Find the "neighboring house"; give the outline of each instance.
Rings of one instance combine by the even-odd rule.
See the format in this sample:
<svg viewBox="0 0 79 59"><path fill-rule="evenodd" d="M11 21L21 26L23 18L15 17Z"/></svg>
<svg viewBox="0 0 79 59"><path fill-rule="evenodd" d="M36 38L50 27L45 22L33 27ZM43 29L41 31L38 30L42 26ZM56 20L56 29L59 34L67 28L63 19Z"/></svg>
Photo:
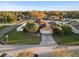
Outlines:
<svg viewBox="0 0 79 59"><path fill-rule="evenodd" d="M58 20L59 22L60 18L61 17L55 16L49 16L48 19L51 20Z"/></svg>
<svg viewBox="0 0 79 59"><path fill-rule="evenodd" d="M25 21L26 20L30 19L31 16L29 15L22 15L22 17Z"/></svg>
<svg viewBox="0 0 79 59"><path fill-rule="evenodd" d="M30 19L35 20L37 20L37 18L36 18L32 16L31 15Z"/></svg>
<svg viewBox="0 0 79 59"><path fill-rule="evenodd" d="M60 21L62 19L58 19L60 18L56 16L49 16L48 19L49 20L53 23L55 24L56 23Z"/></svg>

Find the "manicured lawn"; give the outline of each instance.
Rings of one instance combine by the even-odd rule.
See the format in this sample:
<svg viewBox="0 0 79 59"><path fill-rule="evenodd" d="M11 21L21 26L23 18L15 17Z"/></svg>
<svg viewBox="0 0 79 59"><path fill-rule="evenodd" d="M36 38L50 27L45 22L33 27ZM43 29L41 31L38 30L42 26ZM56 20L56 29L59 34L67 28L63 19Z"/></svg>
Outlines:
<svg viewBox="0 0 79 59"><path fill-rule="evenodd" d="M79 45L79 35L77 35L73 33L69 35L54 35L53 34L54 38L59 45Z"/></svg>
<svg viewBox="0 0 79 59"><path fill-rule="evenodd" d="M18 32L15 30L12 31L8 33L9 38L8 39L8 43L6 44L15 45L26 45L39 44L41 40L40 37L41 36L36 36L32 34L34 33L30 33Z"/></svg>

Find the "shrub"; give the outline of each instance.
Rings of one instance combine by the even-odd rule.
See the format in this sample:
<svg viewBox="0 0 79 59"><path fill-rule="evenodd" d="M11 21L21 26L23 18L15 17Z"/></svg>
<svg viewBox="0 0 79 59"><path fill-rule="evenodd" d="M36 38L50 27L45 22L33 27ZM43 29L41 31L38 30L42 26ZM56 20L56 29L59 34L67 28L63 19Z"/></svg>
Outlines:
<svg viewBox="0 0 79 59"><path fill-rule="evenodd" d="M71 28L71 27L67 25L63 25L62 27L63 31L64 34L68 34L67 35L72 33Z"/></svg>
<svg viewBox="0 0 79 59"><path fill-rule="evenodd" d="M58 34L59 36L59 34L68 35L72 33L71 28L70 26L66 25L61 25L63 26L58 26L53 29L54 34Z"/></svg>
<svg viewBox="0 0 79 59"><path fill-rule="evenodd" d="M29 32L34 32L38 31L39 27L40 26L36 23L31 22L27 22L26 26L25 27L28 31Z"/></svg>
<svg viewBox="0 0 79 59"><path fill-rule="evenodd" d="M25 28L23 28L23 32L27 32L29 31Z"/></svg>
<svg viewBox="0 0 79 59"><path fill-rule="evenodd" d="M33 51L30 51L26 50L28 51L24 50L26 51L22 51L16 56L19 57L38 57L38 54L33 53Z"/></svg>
<svg viewBox="0 0 79 59"><path fill-rule="evenodd" d="M33 57L33 53L30 51L24 51L26 52L21 52L16 56L19 57Z"/></svg>
<svg viewBox="0 0 79 59"><path fill-rule="evenodd" d="M34 23L29 23L29 21L26 25L27 30L28 29L32 29L34 27Z"/></svg>
<svg viewBox="0 0 79 59"><path fill-rule="evenodd" d="M72 50L68 48L62 47L60 48L56 48L52 50L52 52L48 53L51 55L49 56L58 57L79 57L79 50Z"/></svg>
<svg viewBox="0 0 79 59"><path fill-rule="evenodd" d="M63 34L63 32L62 28L57 26L58 27L53 28L53 33L57 35L62 34Z"/></svg>

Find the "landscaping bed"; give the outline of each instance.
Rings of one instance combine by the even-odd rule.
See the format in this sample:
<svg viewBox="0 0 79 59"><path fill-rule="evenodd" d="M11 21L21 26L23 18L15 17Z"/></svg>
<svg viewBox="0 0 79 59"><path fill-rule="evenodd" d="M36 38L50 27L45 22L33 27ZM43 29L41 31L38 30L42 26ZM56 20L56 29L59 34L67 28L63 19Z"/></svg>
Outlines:
<svg viewBox="0 0 79 59"><path fill-rule="evenodd" d="M41 36L35 36L38 35L34 33L22 32L17 32L15 28L13 31L12 29L12 31L8 33L8 43L6 44L15 45L26 45L39 44L41 40L40 37Z"/></svg>

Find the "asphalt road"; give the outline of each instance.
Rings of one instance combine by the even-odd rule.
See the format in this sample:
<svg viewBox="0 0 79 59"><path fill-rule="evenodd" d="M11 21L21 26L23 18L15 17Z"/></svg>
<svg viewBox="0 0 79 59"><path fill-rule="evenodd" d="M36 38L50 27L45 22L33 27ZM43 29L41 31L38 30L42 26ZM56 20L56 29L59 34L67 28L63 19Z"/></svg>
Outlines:
<svg viewBox="0 0 79 59"><path fill-rule="evenodd" d="M19 22L18 22L15 24L5 28L1 30L0 31L0 36L2 36L12 30L24 23L27 21L21 21Z"/></svg>

